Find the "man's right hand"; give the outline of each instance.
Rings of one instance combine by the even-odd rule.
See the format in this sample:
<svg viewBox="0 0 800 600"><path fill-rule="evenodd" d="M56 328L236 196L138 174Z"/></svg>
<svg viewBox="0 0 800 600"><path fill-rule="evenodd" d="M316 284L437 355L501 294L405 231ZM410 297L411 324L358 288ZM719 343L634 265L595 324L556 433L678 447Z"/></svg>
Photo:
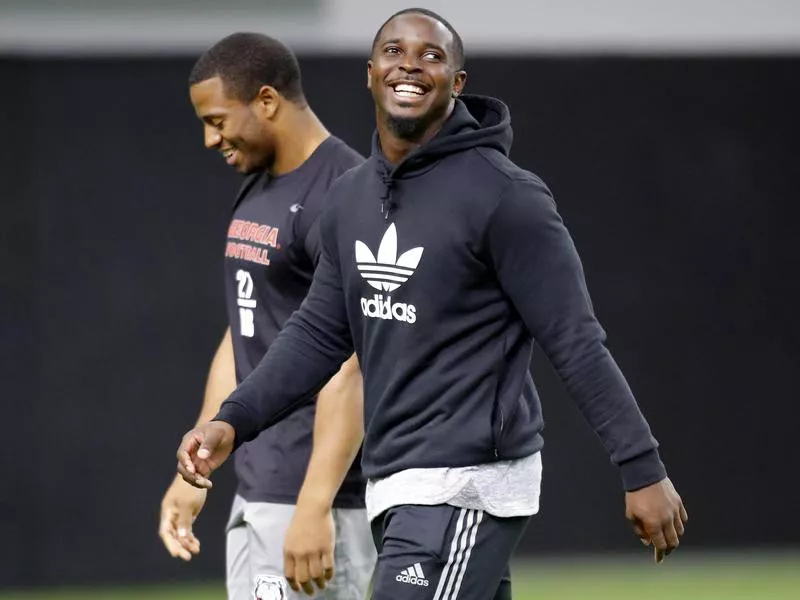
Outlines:
<svg viewBox="0 0 800 600"><path fill-rule="evenodd" d="M194 487L183 481L180 477L176 477L162 500L159 531L159 535L167 550L174 557L178 557L186 561L191 560L193 554L198 554L200 550L200 542L194 535L192 531L192 525L202 509L206 499L207 490Z"/></svg>
<svg viewBox="0 0 800 600"><path fill-rule="evenodd" d="M331 508L327 506L320 507L299 498L290 524L284 539L284 574L291 588L297 592L301 590L310 596L315 594L315 589L324 590L334 574L334 562L335 528Z"/></svg>
<svg viewBox="0 0 800 600"><path fill-rule="evenodd" d="M205 488L212 488L212 483L209 478L212 472L221 466L232 452L235 438L235 431L230 424L220 421L211 421L196 427L184 435L177 452L177 471L186 482L196 487Z"/></svg>

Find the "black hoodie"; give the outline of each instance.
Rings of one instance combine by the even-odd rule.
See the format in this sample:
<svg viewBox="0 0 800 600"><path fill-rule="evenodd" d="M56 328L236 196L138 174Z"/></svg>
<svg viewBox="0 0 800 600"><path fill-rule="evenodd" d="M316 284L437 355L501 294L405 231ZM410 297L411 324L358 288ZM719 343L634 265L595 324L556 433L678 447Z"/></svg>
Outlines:
<svg viewBox="0 0 800 600"><path fill-rule="evenodd" d="M365 406L364 475L377 479L408 468L467 466L523 457L538 451L543 445L541 405L528 369L534 340L541 346L566 385L567 390L620 469L625 489L635 490L665 477L655 441L621 372L604 346L605 334L594 315L576 250L544 182L508 159L512 136L508 108L497 99L464 95L436 137L393 166L386 162L375 135L371 159L344 174L333 186L322 224L323 254L307 299L290 319L257 368L223 405L216 418L234 426L237 444L250 439L309 399L355 349L364 375Z"/></svg>

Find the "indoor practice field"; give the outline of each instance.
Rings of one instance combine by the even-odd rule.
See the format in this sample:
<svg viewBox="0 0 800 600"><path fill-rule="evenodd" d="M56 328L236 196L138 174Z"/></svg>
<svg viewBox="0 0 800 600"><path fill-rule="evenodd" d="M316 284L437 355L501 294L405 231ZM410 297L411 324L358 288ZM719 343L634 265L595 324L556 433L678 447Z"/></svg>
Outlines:
<svg viewBox="0 0 800 600"><path fill-rule="evenodd" d="M800 486L790 472L800 464L800 182L800 0L466 0L0 0L0 104L8 150L0 161L0 374L5 452L0 493L0 600L275 600L284 580L258 579L295 564L294 578L305 579L306 564L332 552L340 588L317 594L283 594L290 600L800 600ZM660 565L640 535L675 550ZM374 577L376 540L384 555Z"/></svg>
<svg viewBox="0 0 800 600"><path fill-rule="evenodd" d="M679 598L683 600L778 600L800 599L800 554L760 554L711 556L687 553L682 556L671 556L661 567L646 563L641 556L607 559L538 560L515 563L513 575L515 581L514 600L565 600L570 599L663 600ZM110 588L33 591L0 593L0 600L217 600L225 598L224 587L220 584L141 586Z"/></svg>

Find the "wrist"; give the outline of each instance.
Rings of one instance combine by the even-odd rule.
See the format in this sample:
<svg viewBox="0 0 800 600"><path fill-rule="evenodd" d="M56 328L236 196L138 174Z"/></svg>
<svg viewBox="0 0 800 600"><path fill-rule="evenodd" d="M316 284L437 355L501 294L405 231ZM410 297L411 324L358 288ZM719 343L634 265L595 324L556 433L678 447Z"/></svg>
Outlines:
<svg viewBox="0 0 800 600"><path fill-rule="evenodd" d="M332 510L333 500L335 493L333 494L326 490L310 487L304 485L298 496L296 504L296 510L300 512L316 514L324 514Z"/></svg>
<svg viewBox="0 0 800 600"><path fill-rule="evenodd" d="M229 444L232 446L236 446L236 430L235 425L227 421L215 417L215 418L208 422L208 424L220 430L222 434L221 443L223 444Z"/></svg>
<svg viewBox="0 0 800 600"><path fill-rule="evenodd" d="M258 433L249 414L241 411L241 407L231 403L225 402L218 413L212 417L209 423L216 426L220 425L225 426L224 440L231 441L234 450L238 448L244 442L255 438ZM227 438L230 434L230 440Z"/></svg>

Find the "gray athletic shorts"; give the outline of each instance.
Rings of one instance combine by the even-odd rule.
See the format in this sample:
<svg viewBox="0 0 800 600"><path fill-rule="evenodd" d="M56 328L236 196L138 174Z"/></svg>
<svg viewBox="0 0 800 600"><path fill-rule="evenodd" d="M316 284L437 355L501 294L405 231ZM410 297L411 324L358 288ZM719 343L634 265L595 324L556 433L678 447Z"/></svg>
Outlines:
<svg viewBox="0 0 800 600"><path fill-rule="evenodd" d="M294 509L294 505L248 502L237 495L234 500L226 532L227 580L228 600L271 600L283 597L289 600L310 599L307 595L295 592L285 584L283 558L283 543ZM327 589L317 593L313 598L323 600L365 600L376 560L376 553L365 509L333 509L333 516L336 529L336 540L334 552L335 574ZM279 588L285 589L286 596L280 596Z"/></svg>

